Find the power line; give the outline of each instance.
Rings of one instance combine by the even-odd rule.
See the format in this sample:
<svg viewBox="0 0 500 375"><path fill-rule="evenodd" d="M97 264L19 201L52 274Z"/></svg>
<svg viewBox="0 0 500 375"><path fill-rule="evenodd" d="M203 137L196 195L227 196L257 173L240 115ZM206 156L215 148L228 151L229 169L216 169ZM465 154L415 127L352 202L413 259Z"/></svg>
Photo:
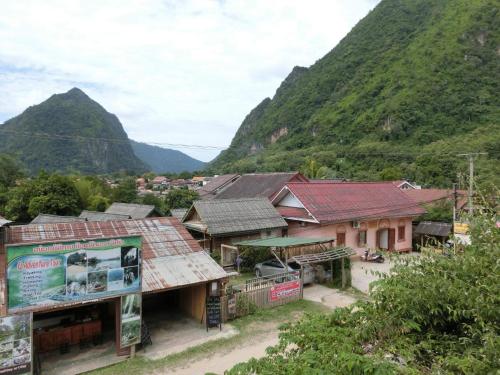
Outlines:
<svg viewBox="0 0 500 375"><path fill-rule="evenodd" d="M84 141L99 141L113 143L122 143L126 144L131 142L127 139L98 137L90 137L77 135L73 136L73 135L56 134L40 132L28 132L16 131L8 129L3 129L0 126L0 132L16 135L42 139L51 140ZM207 150L223 150L227 148L226 146L196 145L192 144L182 144L159 142L143 142L151 145L164 147L196 149Z"/></svg>
<svg viewBox="0 0 500 375"><path fill-rule="evenodd" d="M334 152L337 159L347 158L352 156L365 157L377 156L384 157L391 157L403 159L414 159L420 156L430 155L433 156L451 156L456 155L457 150L453 150L446 152L426 152L418 151L413 153L406 151L402 152L386 151L341 151L339 152L331 150ZM54 134L42 132L24 132L0 128L0 132L16 135L49 140L84 141L98 141L114 143L130 143L129 139L98 137L89 137L77 135ZM201 145L176 143L157 142L142 142L149 145L170 148L193 149L199 150L222 151L228 149L229 146ZM485 154L481 152L475 152L471 149L471 153L478 154Z"/></svg>

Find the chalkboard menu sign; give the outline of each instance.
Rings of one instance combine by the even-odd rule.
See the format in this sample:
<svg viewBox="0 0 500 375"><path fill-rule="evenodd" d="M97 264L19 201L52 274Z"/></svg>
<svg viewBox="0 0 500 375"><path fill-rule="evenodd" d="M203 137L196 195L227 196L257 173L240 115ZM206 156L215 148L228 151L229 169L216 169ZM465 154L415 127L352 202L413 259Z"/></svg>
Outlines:
<svg viewBox="0 0 500 375"><path fill-rule="evenodd" d="M207 316L207 328L221 326L221 305L220 296L210 296L207 300L206 306Z"/></svg>

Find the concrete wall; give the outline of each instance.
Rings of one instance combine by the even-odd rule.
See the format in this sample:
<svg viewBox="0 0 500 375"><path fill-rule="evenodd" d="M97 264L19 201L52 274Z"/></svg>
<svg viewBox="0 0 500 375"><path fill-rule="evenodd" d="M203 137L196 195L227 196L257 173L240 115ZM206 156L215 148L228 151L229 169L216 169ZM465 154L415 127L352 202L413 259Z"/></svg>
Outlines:
<svg viewBox="0 0 500 375"><path fill-rule="evenodd" d="M376 249L376 234L379 229L388 228L395 228L395 251L409 251L412 247L412 222L411 218L395 218L391 219L384 219L361 222L361 229L352 228L352 222L334 224L322 225L311 223L306 223L302 224L295 221L288 221L288 236L315 237L330 237L337 238L337 233L341 232L345 232L346 241L345 245L354 249L360 256L366 248L371 249ZM358 244L358 231L367 229L367 242L366 246L360 247ZM398 226L405 226L405 240L398 240Z"/></svg>

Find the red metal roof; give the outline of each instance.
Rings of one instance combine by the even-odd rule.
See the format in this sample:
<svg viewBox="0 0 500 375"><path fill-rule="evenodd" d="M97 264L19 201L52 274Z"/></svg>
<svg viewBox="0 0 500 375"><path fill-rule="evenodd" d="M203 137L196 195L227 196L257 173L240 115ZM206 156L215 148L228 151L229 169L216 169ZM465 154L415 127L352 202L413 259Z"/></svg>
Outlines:
<svg viewBox="0 0 500 375"><path fill-rule="evenodd" d="M409 197L414 201L421 204L431 203L437 201L446 199L451 200L453 199L453 190L449 189L432 189L413 189L403 190L405 194ZM466 194L468 193L462 190L458 190L457 193L458 197L459 207L462 207L466 202Z"/></svg>
<svg viewBox="0 0 500 375"><path fill-rule="evenodd" d="M6 245L71 241L138 235L142 236L143 242L142 252L143 266L143 292L150 292L156 290L209 281L226 277L226 272L200 247L198 243L178 220L172 217L158 217L133 220L90 222L77 222L53 224L34 224L19 226L14 226L7 229Z"/></svg>
<svg viewBox="0 0 500 375"><path fill-rule="evenodd" d="M320 223L343 222L348 221L375 218L418 216L426 212L419 205L405 195L405 193L390 182L359 182L325 183L308 182L310 183L288 183L286 186L304 206ZM284 196L282 191L278 199Z"/></svg>
<svg viewBox="0 0 500 375"><path fill-rule="evenodd" d="M278 206L280 207L276 207L278 211L281 215L282 216L286 218L300 218L305 219L314 220L314 218L310 216L306 209L294 207L290 207Z"/></svg>

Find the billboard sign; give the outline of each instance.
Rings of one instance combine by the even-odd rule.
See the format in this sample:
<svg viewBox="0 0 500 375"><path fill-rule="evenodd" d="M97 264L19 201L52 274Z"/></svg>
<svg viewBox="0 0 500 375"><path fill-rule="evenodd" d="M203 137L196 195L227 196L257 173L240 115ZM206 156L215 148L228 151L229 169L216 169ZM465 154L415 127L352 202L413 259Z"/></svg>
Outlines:
<svg viewBox="0 0 500 375"><path fill-rule="evenodd" d="M0 317L0 375L32 374L32 316L29 312L28 314L16 315Z"/></svg>
<svg viewBox="0 0 500 375"><path fill-rule="evenodd" d="M301 290L301 285L300 280L291 280L293 281L282 282L284 283L277 284L270 289L269 293L269 297L270 301L274 302L279 300L293 296L299 295Z"/></svg>
<svg viewBox="0 0 500 375"><path fill-rule="evenodd" d="M7 246L8 308L9 312L38 309L43 306L72 302L76 302L137 292L141 290L140 263L141 236L128 237L72 242L11 246Z"/></svg>
<svg viewBox="0 0 500 375"><path fill-rule="evenodd" d="M122 348L134 345L141 342L141 311L142 305L141 298L141 294L129 294L121 297L121 310L120 341L120 345Z"/></svg>

